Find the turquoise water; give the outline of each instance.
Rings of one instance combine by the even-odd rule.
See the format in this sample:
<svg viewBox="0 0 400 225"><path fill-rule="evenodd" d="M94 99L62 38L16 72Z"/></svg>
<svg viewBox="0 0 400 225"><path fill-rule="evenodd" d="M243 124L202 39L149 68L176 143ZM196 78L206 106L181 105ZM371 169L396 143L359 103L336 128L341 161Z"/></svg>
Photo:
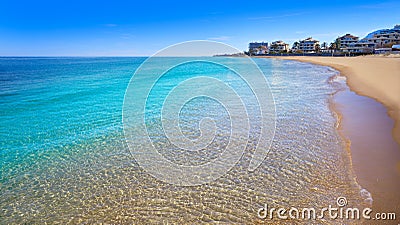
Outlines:
<svg viewBox="0 0 400 225"><path fill-rule="evenodd" d="M268 158L254 172L250 172L243 166L250 156L245 154L240 163L225 175L213 182L205 185L189 187L180 187L164 183L147 174L135 161L125 143L122 120L122 111L125 91L133 74L145 58L0 58L0 141L0 209L0 223L42 223L46 222L99 223L148 223L155 222L190 223L219 221L243 223L252 223L259 220L256 211L266 203L279 207L325 207L336 204L336 197L345 196L351 205L361 206L366 204L360 193L361 189L355 181L349 161L349 157L335 129L336 118L329 108L329 98L342 85L328 79L337 73L329 68L296 62L267 59L255 59L269 82L275 99L277 118L276 134ZM226 146L229 125L227 113L218 109L216 102L205 99L188 105L182 112L182 125L188 136L198 137L199 133L197 124L204 115L216 118L220 122L213 153L201 156L199 160L213 158L222 146ZM183 78L175 74L162 78L158 93L153 93L155 106L162 100L164 88ZM164 147L156 117L150 132L150 138L158 143L161 153ZM187 153L176 151L166 153L171 159L187 163L194 162ZM228 74L215 68L204 74L236 83ZM250 117L254 124L254 134L257 134L257 113L252 111L250 102ZM220 58L223 63L240 63L241 58ZM151 118L161 110L150 105L149 110L155 109L146 117ZM323 220L319 223L333 223Z"/></svg>

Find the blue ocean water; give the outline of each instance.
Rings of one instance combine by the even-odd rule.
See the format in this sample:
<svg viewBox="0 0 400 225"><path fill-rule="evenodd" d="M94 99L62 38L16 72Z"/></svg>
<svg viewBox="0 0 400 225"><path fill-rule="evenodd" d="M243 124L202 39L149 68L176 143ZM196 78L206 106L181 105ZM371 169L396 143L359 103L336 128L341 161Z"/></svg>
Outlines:
<svg viewBox="0 0 400 225"><path fill-rule="evenodd" d="M125 142L122 120L122 111L125 91L134 72L146 58L0 58L0 204L0 221L7 223L66 223L149 223L156 222L189 223L220 221L234 223L251 223L257 221L257 210L267 203L280 207L300 206L325 207L336 204L336 197L345 196L352 205L359 206L365 204L353 175L348 154L343 147L343 143L335 129L336 118L329 108L329 98L341 86L328 79L337 73L326 67L296 62L271 59L255 59L269 82L275 100L277 117L277 129L270 153L264 163L254 172L247 171L240 163L224 176L209 184L191 187L179 187L161 182L149 175L135 162ZM218 109L214 102L205 99L202 103L195 102L184 109L182 117L189 136L199 136L197 122L205 115L217 116L222 125L215 150L226 145L224 121L230 118ZM160 90L182 78L174 74L171 78L165 77ZM227 78L227 74L214 68L209 73L210 77ZM149 131L153 140L161 139L157 126ZM225 63L240 63L241 58L220 58ZM163 101L161 91L153 94L158 101ZM186 154L175 150L174 154ZM333 223L323 220L319 223Z"/></svg>

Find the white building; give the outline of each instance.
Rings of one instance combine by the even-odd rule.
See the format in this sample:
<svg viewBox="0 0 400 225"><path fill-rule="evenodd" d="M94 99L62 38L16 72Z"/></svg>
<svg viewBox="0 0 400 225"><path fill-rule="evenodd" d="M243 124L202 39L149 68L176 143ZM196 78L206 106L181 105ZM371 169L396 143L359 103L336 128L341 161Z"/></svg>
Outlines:
<svg viewBox="0 0 400 225"><path fill-rule="evenodd" d="M272 42L270 46L269 47L269 52L272 53L288 52L289 50L289 44L286 43L281 40L273 42Z"/></svg>
<svg viewBox="0 0 400 225"><path fill-rule="evenodd" d="M389 29L384 29L373 32L367 35L366 37L355 43L350 44L344 51L346 52L357 53L372 53L376 49L387 47L392 47L389 45L400 44L400 25L397 25L393 27L395 28Z"/></svg>
<svg viewBox="0 0 400 225"><path fill-rule="evenodd" d="M343 49L343 52L356 53L372 53L375 48L375 44L367 40L366 40L363 39L358 42L351 44L347 47Z"/></svg>
<svg viewBox="0 0 400 225"><path fill-rule="evenodd" d="M372 35L372 37L368 37L367 35L367 40L375 44L375 48L381 48L385 46L383 45L390 44L396 44L400 43L400 25L396 25L393 29L384 29L377 32Z"/></svg>
<svg viewBox="0 0 400 225"><path fill-rule="evenodd" d="M305 53L315 53L317 50L317 45L319 45L319 41L314 39L311 37L307 38L303 40L300 40L298 46L298 50L299 50Z"/></svg>
<svg viewBox="0 0 400 225"><path fill-rule="evenodd" d="M249 54L252 55L260 55L267 54L268 52L268 42L253 42L249 43Z"/></svg>
<svg viewBox="0 0 400 225"><path fill-rule="evenodd" d="M350 46L358 42L359 40L359 38L350 34L345 34L345 35L340 37L336 39L336 43L338 44L338 48L343 51Z"/></svg>
<svg viewBox="0 0 400 225"><path fill-rule="evenodd" d="M381 54L390 53L392 52L392 48L378 48L374 50L374 54Z"/></svg>

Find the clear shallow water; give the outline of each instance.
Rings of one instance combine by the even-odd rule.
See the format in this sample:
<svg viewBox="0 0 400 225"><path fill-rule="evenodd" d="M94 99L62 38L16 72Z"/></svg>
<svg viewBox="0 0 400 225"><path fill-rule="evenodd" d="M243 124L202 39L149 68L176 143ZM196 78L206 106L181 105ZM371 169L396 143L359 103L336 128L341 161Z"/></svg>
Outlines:
<svg viewBox="0 0 400 225"><path fill-rule="evenodd" d="M272 207L312 207L321 208L336 204L336 197L345 196L351 206L366 205L352 174L347 153L335 129L336 119L329 109L328 98L340 87L340 83L330 84L327 79L336 73L328 68L298 62L263 59L255 60L265 74L273 92L277 114L277 129L270 153L262 165L253 172L249 172L245 166L251 153L245 154L240 163L224 176L210 184L192 187L178 187L160 182L141 169L130 154L124 139L122 120L122 107L125 90L134 71L146 58L0 58L0 103L1 110L0 143L0 220L6 223L41 223L46 222L101 223L125 222L146 223L165 221L185 223L219 221L249 223L257 222L257 210L266 203ZM226 144L226 113L217 114L218 105L208 100L190 103L183 111L183 124L189 135L198 136L196 123L201 115L217 116L220 123L220 134L215 151ZM153 140L161 139L156 125L150 132ZM213 70L209 75L223 79L227 74ZM220 58L227 63L240 63L240 58ZM340 221L319 221L319 223L340 223Z"/></svg>

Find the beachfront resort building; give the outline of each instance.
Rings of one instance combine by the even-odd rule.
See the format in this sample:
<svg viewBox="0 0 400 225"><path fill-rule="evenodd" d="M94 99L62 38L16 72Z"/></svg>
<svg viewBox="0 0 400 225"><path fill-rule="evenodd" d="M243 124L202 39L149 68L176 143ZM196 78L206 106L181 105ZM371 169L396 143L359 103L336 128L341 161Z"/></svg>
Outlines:
<svg viewBox="0 0 400 225"><path fill-rule="evenodd" d="M289 44L286 43L281 40L273 42L272 42L270 46L269 47L269 53L277 53L288 52L289 50Z"/></svg>
<svg viewBox="0 0 400 225"><path fill-rule="evenodd" d="M338 45L337 48L343 51L350 46L358 42L360 38L350 34L346 34L342 36L337 38L335 43Z"/></svg>
<svg viewBox="0 0 400 225"><path fill-rule="evenodd" d="M304 53L313 53L317 52L319 45L319 41L314 39L311 37L299 41L298 44L297 50L299 50L303 52Z"/></svg>
<svg viewBox="0 0 400 225"><path fill-rule="evenodd" d="M252 55L260 55L267 54L268 52L268 42L253 42L249 43L249 54Z"/></svg>
<svg viewBox="0 0 400 225"><path fill-rule="evenodd" d="M393 29L385 29L374 32L366 37L369 41L374 43L376 48L389 47L391 47L391 45L398 44L400 43L400 25L396 25Z"/></svg>
<svg viewBox="0 0 400 225"><path fill-rule="evenodd" d="M367 35L366 37L355 43L350 44L347 48L348 49L344 49L344 52L359 53L370 53L374 52L375 49L390 48L396 44L400 44L400 25L397 25L393 27L395 28L389 29L383 29L375 31Z"/></svg>
<svg viewBox="0 0 400 225"><path fill-rule="evenodd" d="M350 45L342 50L343 52L356 53L371 53L373 52L375 48L375 44L365 39L363 39L359 41Z"/></svg>

